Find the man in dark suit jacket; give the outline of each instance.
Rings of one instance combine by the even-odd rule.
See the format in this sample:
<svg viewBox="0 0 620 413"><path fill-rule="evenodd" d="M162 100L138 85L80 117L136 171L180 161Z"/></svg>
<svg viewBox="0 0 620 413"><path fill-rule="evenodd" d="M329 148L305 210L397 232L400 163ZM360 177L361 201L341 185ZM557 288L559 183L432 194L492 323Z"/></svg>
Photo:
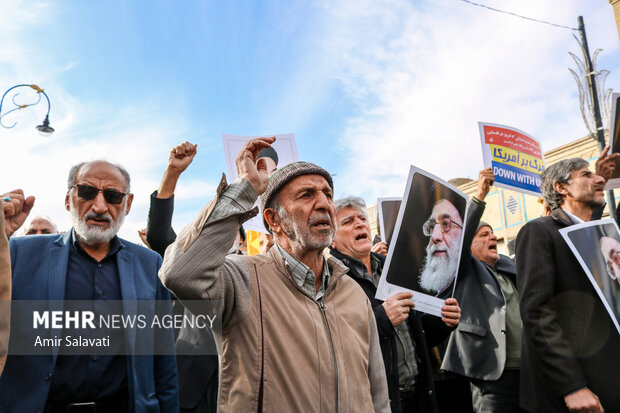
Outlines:
<svg viewBox="0 0 620 413"><path fill-rule="evenodd" d="M443 360L442 369L467 377L471 380L472 402L475 412L497 412L506 413L519 411L519 374L521 347L521 323L516 285L516 268L513 260L497 253L497 240L490 225L480 220L485 208L484 200L495 180L491 168L480 171L477 191L470 204L464 233L462 258L457 279L455 297L463 304L461 320L457 329L451 334Z"/></svg>
<svg viewBox="0 0 620 413"><path fill-rule="evenodd" d="M385 256L371 251L371 234L364 202L361 198L350 197L336 201L336 211L337 231L331 247L331 254L340 260L349 268L349 275L360 285L371 302L376 320L386 372L391 409L393 413L416 411L439 412L433 384L433 373L428 349L444 341L450 332L459 323L460 313L457 301L453 298L449 298L442 310L443 319L409 310L415 306L411 300L412 293L398 293L383 302L375 298L376 290L383 268ZM382 242L384 252L387 246Z"/></svg>
<svg viewBox="0 0 620 413"><path fill-rule="evenodd" d="M72 216L74 228L65 234L18 237L10 239L10 249L14 300L89 300L95 308L123 300L123 314L132 315L136 300L159 300L169 307L170 295L156 276L162 260L156 253L116 237L125 216L129 211L133 197L130 193L128 172L103 160L75 165L69 175L66 205ZM110 348L114 347L118 353L93 356L60 354L57 347L53 352L38 356L10 355L0 381L0 412L63 412L72 410L106 412L178 412L176 364L173 355L143 355L144 349L157 345L159 349L173 351L173 331L127 329L111 329ZM72 329L50 330L48 334L57 333L64 341ZM16 334L27 326L19 323L12 328ZM133 355L131 348L143 354Z"/></svg>
<svg viewBox="0 0 620 413"><path fill-rule="evenodd" d="M590 412L620 412L620 395L615 378L620 370L620 337L588 278L560 234L559 229L591 219L593 211L604 204L603 188L605 183L603 177L593 174L588 168L588 162L577 158L560 161L546 169L542 175L541 190L545 201L552 210L551 215L531 221L521 229L516 243L517 277L523 326L523 335L520 406L531 412L559 412L563 411Z"/></svg>
<svg viewBox="0 0 620 413"><path fill-rule="evenodd" d="M182 413L215 413L217 409L218 375L218 357L215 353L215 344L211 331L206 328L181 328L176 342L179 385L179 400ZM172 219L174 207L174 194L179 177L191 164L196 154L197 145L185 142L173 147L170 152L168 162L160 186L151 196L146 237L149 246L163 257L167 247L175 241L176 234L172 227ZM174 307L175 314L190 314L179 301L175 300Z"/></svg>

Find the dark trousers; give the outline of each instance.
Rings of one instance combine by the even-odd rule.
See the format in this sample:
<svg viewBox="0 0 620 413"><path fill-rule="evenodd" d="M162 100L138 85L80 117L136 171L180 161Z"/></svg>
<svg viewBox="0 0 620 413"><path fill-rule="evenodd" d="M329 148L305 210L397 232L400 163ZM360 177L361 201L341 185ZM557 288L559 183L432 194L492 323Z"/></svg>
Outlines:
<svg viewBox="0 0 620 413"><path fill-rule="evenodd" d="M218 381L218 376L217 371L210 381L205 391L200 399L196 405L190 408L188 407L183 407L185 403L181 399L181 404L180 413L217 413Z"/></svg>
<svg viewBox="0 0 620 413"><path fill-rule="evenodd" d="M505 370L498 380L491 381L471 379L472 401L475 413L518 413L524 411L519 408L519 370Z"/></svg>
<svg viewBox="0 0 620 413"><path fill-rule="evenodd" d="M129 402L127 389L93 402L63 404L65 403L47 404L44 411L46 413L129 413Z"/></svg>
<svg viewBox="0 0 620 413"><path fill-rule="evenodd" d="M417 390L413 391L399 391L399 395L401 403L401 408L403 413L408 413L412 412L419 413L426 413L427 411L421 391Z"/></svg>

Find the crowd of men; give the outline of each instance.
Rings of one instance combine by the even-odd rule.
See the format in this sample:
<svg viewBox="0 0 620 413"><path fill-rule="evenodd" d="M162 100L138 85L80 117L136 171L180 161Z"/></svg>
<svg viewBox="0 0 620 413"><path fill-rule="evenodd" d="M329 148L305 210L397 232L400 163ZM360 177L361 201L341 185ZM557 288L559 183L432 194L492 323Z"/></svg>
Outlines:
<svg viewBox="0 0 620 413"><path fill-rule="evenodd" d="M422 288L445 300L439 317L416 311L411 293L399 292L384 301L375 298L389 246L384 241L373 244L365 202L356 196L334 200L334 183L328 170L306 161L280 166L272 147L275 137L249 140L235 159L239 178L230 184L222 177L216 195L178 235L172 228L175 189L179 178L196 156L197 146L187 142L172 148L160 187L152 195L147 227L142 235L149 250L116 236L133 202L129 173L121 166L104 161L80 162L69 171L65 204L74 226L62 234L48 217L36 217L18 234L35 202L19 189L2 194L0 221L0 303L10 300L153 300L169 302L171 313L200 314L203 300L215 300L221 304L221 329L189 328L157 333L156 341L176 347L178 354L139 355L117 351L102 355L6 355L10 336L22 326L11 325L9 306L0 307L0 411L13 412L390 412L474 411L479 412L620 412L620 394L615 377L620 368L620 336L583 270L558 232L562 228L598 217L604 205L603 188L619 155L602 152L593 173L585 160L574 158L553 163L542 175L542 196L551 213L525 224L516 240L516 261L499 253L492 226L481 220L494 178L491 168L482 170L464 222L450 201L439 199L422 231L430 238L420 280ZM239 251L240 226L259 212L269 233L261 236L261 254L250 256ZM438 379L444 372L469 383L469 400L460 400L458 390ZM138 346L143 337L120 329L113 331L116 346ZM609 258L609 270L614 271L616 249L607 239L599 247ZM200 350L217 346L219 356Z"/></svg>

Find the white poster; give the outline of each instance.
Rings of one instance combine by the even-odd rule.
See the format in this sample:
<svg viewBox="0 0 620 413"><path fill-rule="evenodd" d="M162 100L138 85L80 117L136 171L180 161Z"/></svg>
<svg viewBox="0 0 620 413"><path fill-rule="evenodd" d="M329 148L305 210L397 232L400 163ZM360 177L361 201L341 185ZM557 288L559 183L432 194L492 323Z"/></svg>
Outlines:
<svg viewBox="0 0 620 413"><path fill-rule="evenodd" d="M400 206L396 223L381 279L377 291L376 298L384 300L399 292L412 292L416 311L420 311L441 317L441 309L446 299L453 295L460 259L467 207L467 196L450 184L418 168L411 166L403 201Z"/></svg>
<svg viewBox="0 0 620 413"><path fill-rule="evenodd" d="M561 229L560 232L587 275L617 329L620 335L620 232L616 223L613 219L605 219L582 223Z"/></svg>
<svg viewBox="0 0 620 413"><path fill-rule="evenodd" d="M278 161L275 169L279 169L288 164L299 160L294 134L290 133L289 134L248 136L240 136L223 134L222 137L227 169L227 179L229 183L233 182L238 176L236 165L236 158L247 141L261 137L276 137L276 141L272 144L272 148L276 150ZM260 212L257 216L245 222L242 226L247 230L251 230L263 233L268 233L263 224ZM258 206L258 202L254 206Z"/></svg>

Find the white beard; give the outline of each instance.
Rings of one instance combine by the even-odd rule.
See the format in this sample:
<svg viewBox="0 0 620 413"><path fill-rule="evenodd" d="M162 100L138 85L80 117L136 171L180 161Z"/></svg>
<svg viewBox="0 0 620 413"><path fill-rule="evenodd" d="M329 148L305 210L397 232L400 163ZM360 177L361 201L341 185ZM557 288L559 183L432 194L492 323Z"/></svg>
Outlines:
<svg viewBox="0 0 620 413"><path fill-rule="evenodd" d="M455 277L459 258L458 253L458 244L453 242L453 245L447 248L447 256L432 256L433 252L438 249L435 244L426 246L427 253L419 279L419 285L425 290L431 292L438 293L444 290L452 281Z"/></svg>
<svg viewBox="0 0 620 413"><path fill-rule="evenodd" d="M284 233L292 244L297 244L306 250L321 250L328 247L332 242L335 236L336 229L334 225L330 229L324 230L323 238L319 237L315 237L308 231L283 208L282 207L278 209L278 214L280 215L282 228ZM327 212L323 214L318 214L309 220L309 225L312 225L312 222L320 218L329 220L331 224L331 218Z"/></svg>
<svg viewBox="0 0 620 413"><path fill-rule="evenodd" d="M109 214L98 215L92 212L86 213L83 219L81 219L77 210L74 205L71 196L70 199L70 212L74 229L80 240L80 241L86 245L95 245L109 242L114 236L116 236L122 225L127 214L127 208L123 209L119 214L115 222ZM107 229L101 226L95 225L87 225L86 222L89 219L95 217L104 218L108 219L109 224Z"/></svg>

